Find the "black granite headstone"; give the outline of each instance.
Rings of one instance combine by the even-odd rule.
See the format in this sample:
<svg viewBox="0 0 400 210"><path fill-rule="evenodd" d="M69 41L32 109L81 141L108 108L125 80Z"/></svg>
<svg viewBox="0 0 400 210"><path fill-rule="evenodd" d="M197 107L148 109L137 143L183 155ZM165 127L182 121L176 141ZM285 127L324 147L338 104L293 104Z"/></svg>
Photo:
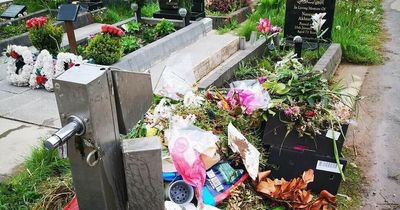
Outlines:
<svg viewBox="0 0 400 210"><path fill-rule="evenodd" d="M179 15L178 11L180 7L179 6L178 0L158 0L160 7L160 11L153 14L153 17L157 18L176 19L181 19L183 18ZM190 14L190 19L192 20L196 20L200 18L205 17L205 9L204 4L205 6L204 0L193 0L193 3L192 8Z"/></svg>
<svg viewBox="0 0 400 210"><path fill-rule="evenodd" d="M284 36L289 39L291 39L295 36L299 35L304 39L311 41L316 39L316 32L312 28L312 23L311 16L317 13L326 13L325 17L326 21L322 28L322 32L327 28L329 28L327 32L322 36L326 40L331 40L331 34L334 17L335 4L336 0L287 0L286 5L286 10L284 32Z"/></svg>
<svg viewBox="0 0 400 210"><path fill-rule="evenodd" d="M3 18L14 18L18 17L19 14L21 14L27 10L26 6L22 5L11 5L4 11L0 17Z"/></svg>
<svg viewBox="0 0 400 210"><path fill-rule="evenodd" d="M73 22L76 20L78 13L80 5L78 4L61 4L58 10L57 20L60 21L69 21Z"/></svg>

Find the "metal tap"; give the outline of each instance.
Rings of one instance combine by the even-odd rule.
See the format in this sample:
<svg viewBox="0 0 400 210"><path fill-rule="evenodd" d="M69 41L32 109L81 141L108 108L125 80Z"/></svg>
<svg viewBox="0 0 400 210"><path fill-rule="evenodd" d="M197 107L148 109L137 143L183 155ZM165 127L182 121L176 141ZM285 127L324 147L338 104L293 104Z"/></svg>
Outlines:
<svg viewBox="0 0 400 210"><path fill-rule="evenodd" d="M49 150L56 148L72 137L72 136L77 135L79 136L84 134L85 132L85 125L81 119L76 116L73 115L68 118L68 123L58 131L49 138L48 139L44 141L44 146Z"/></svg>

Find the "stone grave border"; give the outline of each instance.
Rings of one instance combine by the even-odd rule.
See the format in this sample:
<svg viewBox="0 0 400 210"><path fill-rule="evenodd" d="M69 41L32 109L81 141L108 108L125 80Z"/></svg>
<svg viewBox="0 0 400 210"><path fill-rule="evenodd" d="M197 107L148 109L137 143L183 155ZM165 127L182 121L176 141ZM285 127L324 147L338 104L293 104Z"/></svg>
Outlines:
<svg viewBox="0 0 400 210"><path fill-rule="evenodd" d="M203 37L212 30L212 20L209 18L204 18L199 21L193 22L190 25L151 43L133 52L128 54L123 57L116 63L111 66L129 71L140 72L144 72L152 66L161 60L169 56L170 54L191 44ZM143 18L143 21L149 24L154 23L162 19L152 18ZM182 22L181 20L173 21L176 26L181 26ZM129 21L129 19L124 21Z"/></svg>
<svg viewBox="0 0 400 210"><path fill-rule="evenodd" d="M230 23L231 21L236 20L239 24L247 20L247 18L251 13L251 7L247 6L235 11L230 13L223 16L217 16L207 15L207 17L212 19L213 23L213 29L217 29L218 28L226 25Z"/></svg>
<svg viewBox="0 0 400 210"><path fill-rule="evenodd" d="M260 39L252 45L249 43L245 43L251 47L248 47L237 57L222 64L221 68L215 71L212 71L202 79L200 80L199 84L199 88L205 89L211 86L221 87L234 76L234 71L239 68L240 62L248 60L254 57L260 56L264 51L266 47L265 39ZM331 77L336 71L341 61L342 54L342 50L340 44L332 43L323 55L314 66L313 69L315 71L322 71L325 78Z"/></svg>

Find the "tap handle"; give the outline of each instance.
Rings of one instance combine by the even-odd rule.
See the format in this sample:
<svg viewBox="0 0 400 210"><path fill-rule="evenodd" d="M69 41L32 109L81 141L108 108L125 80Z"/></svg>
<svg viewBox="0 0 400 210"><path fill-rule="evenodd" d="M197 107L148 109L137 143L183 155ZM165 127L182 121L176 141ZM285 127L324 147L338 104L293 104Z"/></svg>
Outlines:
<svg viewBox="0 0 400 210"><path fill-rule="evenodd" d="M55 148L61 145L75 135L83 135L85 132L85 126L82 120L79 118L75 116L70 116L68 119L68 123L49 138L48 139L44 141L44 146L48 149L50 150Z"/></svg>

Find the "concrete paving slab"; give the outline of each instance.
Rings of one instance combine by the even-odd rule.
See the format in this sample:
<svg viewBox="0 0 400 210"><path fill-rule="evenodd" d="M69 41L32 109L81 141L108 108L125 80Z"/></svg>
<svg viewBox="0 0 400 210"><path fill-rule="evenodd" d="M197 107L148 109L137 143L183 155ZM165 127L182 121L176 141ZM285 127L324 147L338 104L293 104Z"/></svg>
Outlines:
<svg viewBox="0 0 400 210"><path fill-rule="evenodd" d="M19 122L2 118L0 118L0 181L7 177L11 175L14 169L24 162L25 158L29 157L31 153L33 147L40 145L40 138L46 138L56 131L53 129Z"/></svg>
<svg viewBox="0 0 400 210"><path fill-rule="evenodd" d="M25 122L57 128L61 127L61 124L59 120L59 115L54 93L43 90L30 90L23 93L2 99L0 97L0 116Z"/></svg>
<svg viewBox="0 0 400 210"><path fill-rule="evenodd" d="M20 87L12 85L5 79L4 79L0 81L0 91L2 91L16 94L20 94L29 90L31 89L28 87Z"/></svg>
<svg viewBox="0 0 400 210"><path fill-rule="evenodd" d="M194 75L197 82L225 60L239 50L239 37L230 34L220 35L209 33L205 37L190 45L172 54L166 59L155 65L148 70L151 74L153 89L157 89L156 85L160 79L164 71L168 71L169 68L174 68L177 66L183 66L193 72Z"/></svg>

